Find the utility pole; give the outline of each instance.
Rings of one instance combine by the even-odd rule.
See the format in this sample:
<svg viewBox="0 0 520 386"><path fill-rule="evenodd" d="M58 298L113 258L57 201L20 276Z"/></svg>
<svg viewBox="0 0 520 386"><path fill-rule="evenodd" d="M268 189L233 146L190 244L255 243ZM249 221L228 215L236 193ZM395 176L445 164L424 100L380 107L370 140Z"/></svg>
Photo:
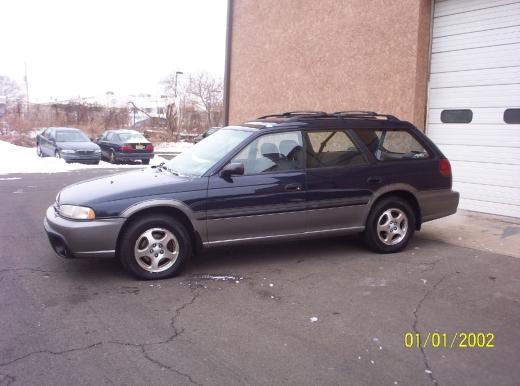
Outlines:
<svg viewBox="0 0 520 386"><path fill-rule="evenodd" d="M29 95L29 89L27 71L27 65L25 61L24 64L24 79L26 91L26 110L28 113L29 109L29 102L30 104Z"/></svg>
<svg viewBox="0 0 520 386"><path fill-rule="evenodd" d="M174 95L175 111L176 109L175 119L177 134L177 139L176 137L177 142L179 140L180 132L180 116L179 118L180 111L179 104L177 99L178 75L183 75L183 72L179 71L176 71L175 74Z"/></svg>

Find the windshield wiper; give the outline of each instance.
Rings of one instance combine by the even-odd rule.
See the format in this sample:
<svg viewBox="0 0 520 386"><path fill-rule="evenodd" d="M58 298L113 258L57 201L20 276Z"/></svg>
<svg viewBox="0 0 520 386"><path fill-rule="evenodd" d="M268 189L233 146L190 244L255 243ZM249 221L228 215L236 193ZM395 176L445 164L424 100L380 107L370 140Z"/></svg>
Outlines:
<svg viewBox="0 0 520 386"><path fill-rule="evenodd" d="M167 169L165 170L169 169L165 166L165 162L163 162L158 165L154 165L150 167L154 169L156 168L159 169Z"/></svg>

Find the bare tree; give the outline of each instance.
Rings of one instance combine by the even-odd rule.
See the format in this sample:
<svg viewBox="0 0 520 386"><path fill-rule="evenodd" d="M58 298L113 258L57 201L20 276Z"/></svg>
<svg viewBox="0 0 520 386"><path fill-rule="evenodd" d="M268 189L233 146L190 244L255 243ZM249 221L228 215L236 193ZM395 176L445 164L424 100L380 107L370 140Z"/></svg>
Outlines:
<svg viewBox="0 0 520 386"><path fill-rule="evenodd" d="M208 73L189 74L186 89L187 93L198 107L205 112L207 119L208 127L216 126L219 125L221 120L223 107L223 81L214 77Z"/></svg>
<svg viewBox="0 0 520 386"><path fill-rule="evenodd" d="M0 96L3 96L7 97L7 103L11 105L15 104L22 101L26 97L21 87L17 82L10 78L4 75L0 75Z"/></svg>

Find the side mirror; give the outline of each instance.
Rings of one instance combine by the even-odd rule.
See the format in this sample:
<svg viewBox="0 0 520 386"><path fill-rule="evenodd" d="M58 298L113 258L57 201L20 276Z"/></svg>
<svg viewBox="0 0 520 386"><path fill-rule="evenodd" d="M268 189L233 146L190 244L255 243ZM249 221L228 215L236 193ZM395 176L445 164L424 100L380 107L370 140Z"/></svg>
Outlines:
<svg viewBox="0 0 520 386"><path fill-rule="evenodd" d="M235 175L243 175L244 173L244 167L243 163L232 163L228 164L220 171L219 176L223 178L227 178L232 176Z"/></svg>

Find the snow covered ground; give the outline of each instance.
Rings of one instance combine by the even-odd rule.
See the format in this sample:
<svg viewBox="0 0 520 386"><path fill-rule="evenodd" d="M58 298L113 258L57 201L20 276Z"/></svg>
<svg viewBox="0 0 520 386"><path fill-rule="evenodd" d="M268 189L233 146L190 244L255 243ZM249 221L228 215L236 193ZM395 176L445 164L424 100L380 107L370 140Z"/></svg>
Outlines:
<svg viewBox="0 0 520 386"><path fill-rule="evenodd" d="M18 146L12 144L4 141L0 141L0 175L15 173L50 173L65 172L77 170L107 168L116 169L121 169L145 167L137 164L131 165L116 165L102 161L97 165L90 165L74 163L68 164L64 160L51 157L41 158L37 156L35 148L31 148ZM168 160L157 155L150 161L150 165L155 165Z"/></svg>
<svg viewBox="0 0 520 386"><path fill-rule="evenodd" d="M168 153L168 152L175 153L180 153L194 145L192 144L194 143L180 141L182 142L163 142L155 144L154 143L155 151L161 153L159 152Z"/></svg>

